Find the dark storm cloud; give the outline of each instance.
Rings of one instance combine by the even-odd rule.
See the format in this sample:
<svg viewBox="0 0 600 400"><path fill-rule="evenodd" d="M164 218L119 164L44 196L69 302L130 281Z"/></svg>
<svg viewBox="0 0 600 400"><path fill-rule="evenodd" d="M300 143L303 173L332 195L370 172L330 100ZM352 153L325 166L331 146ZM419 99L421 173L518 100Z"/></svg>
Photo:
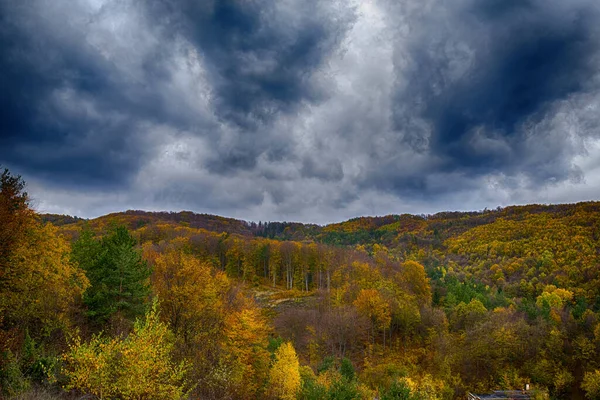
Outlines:
<svg viewBox="0 0 600 400"><path fill-rule="evenodd" d="M155 0L147 3L146 10L151 19L175 37L180 36L192 43L202 56L211 84L211 105L220 120L232 127L236 140L223 141L220 132L213 133L214 157L204 164L212 173L232 175L237 171L255 169L258 157L265 153L270 157L281 158L293 152L293 142L283 133L273 132L272 123L285 114L295 113L306 103L316 104L327 97L326 89L312 81L313 75L323 64L324 60L336 49L353 20L352 8L331 7L330 1L314 0L303 2L278 2L267 0L238 1L232 0L198 2L193 0Z"/></svg>
<svg viewBox="0 0 600 400"><path fill-rule="evenodd" d="M138 172L160 150L148 131L160 127L206 138L207 153L192 164L219 175L234 176L237 172L253 170L262 154L272 163L284 159L296 159L293 140L272 126L282 114L296 112L303 103L314 103L326 98L325 88L312 81L313 74L336 48L353 20L352 8L332 6L329 1L313 0L305 3L258 1L224 1L208 2L186 1L119 2L115 1L85 2L14 2L0 0L0 64L1 70L0 161L17 168L21 172L62 186L127 187ZM199 59L207 81L188 80L170 92L179 57L189 64L193 51ZM207 92L211 110L186 109L178 98L199 91ZM221 122L209 120L214 112ZM184 50L176 49L183 43Z"/></svg>
<svg viewBox="0 0 600 400"><path fill-rule="evenodd" d="M437 2L429 14L416 16L410 23L413 33L406 38L409 45L398 50L397 79L393 122L405 145L420 153L426 153L431 159L427 169L417 176L405 176L391 172L379 177L381 184L402 191L426 192L428 173L457 172L472 177L493 173L515 174L522 173L529 175L534 183L545 184L550 177L557 180L569 179L573 149L563 135L547 136L533 129L557 109L557 104L577 95L598 90L594 81L598 71L600 13L596 2L588 1L565 2L528 0L518 1L487 0L459 2L450 6ZM535 148L535 141L557 140L556 146ZM414 122L417 118L424 122L427 128L418 128ZM589 131L577 133L583 136L597 134ZM447 189L455 189L451 183Z"/></svg>
<svg viewBox="0 0 600 400"><path fill-rule="evenodd" d="M303 101L313 102L323 98L323 90L312 83L310 79L313 71L321 66L323 59L331 53L343 36L352 18L350 12L335 16L335 10L327 10L327 1L311 0L300 3L256 0L245 1L237 0L206 1L184 0L156 0L149 2L148 11L158 21L166 25L171 32L181 34L197 46L208 62L215 93L214 104L218 114L227 121L233 122L244 129L253 130L276 117L282 112L290 111ZM231 162L236 163L242 157L233 156ZM242 165L247 167L248 161L243 160Z"/></svg>
<svg viewBox="0 0 600 400"><path fill-rule="evenodd" d="M502 25L491 36L491 48L485 50L481 49L472 75L452 84L441 96L433 97L425 115L434 122L434 139L432 144L435 152L444 154L466 167L497 168L509 161L495 151L477 151L468 141L468 134L475 128L482 127L487 131L503 136L507 141L519 134L520 127L528 120L543 117L552 104L582 90L596 71L596 67L591 61L597 50L596 31L591 23L599 21L586 21L583 15L571 16L572 20L555 22L549 21L534 8L525 15L519 5L519 15L491 20ZM502 12L508 14L508 9Z"/></svg>
<svg viewBox="0 0 600 400"><path fill-rule="evenodd" d="M148 83L164 80L167 73L162 66L162 61L157 54L146 54L140 79L133 79L119 70L119 60L111 60L103 57L99 48L91 45L87 37L95 18L103 18L101 11L96 15L78 15L77 6L56 2L56 7L66 6L62 9L43 10L42 2L22 2L0 1L0 86L0 160L34 174L79 185L124 185L132 173L136 171L147 149L140 148L138 130L140 121L167 122L179 127L185 122L177 113L173 113L157 87ZM74 21L78 18L88 20L79 24Z"/></svg>
<svg viewBox="0 0 600 400"><path fill-rule="evenodd" d="M252 171L257 165L258 158L264 155L270 161L275 162L284 158L289 159L295 159L294 149L294 145L290 138L285 135L281 135L276 132L269 126L262 125L262 130L242 129L236 128L227 132L228 137L225 141L221 138L215 137L215 143L212 145L213 157L205 160L204 165L209 172L219 175L234 175L242 171ZM225 136L222 131L220 136Z"/></svg>

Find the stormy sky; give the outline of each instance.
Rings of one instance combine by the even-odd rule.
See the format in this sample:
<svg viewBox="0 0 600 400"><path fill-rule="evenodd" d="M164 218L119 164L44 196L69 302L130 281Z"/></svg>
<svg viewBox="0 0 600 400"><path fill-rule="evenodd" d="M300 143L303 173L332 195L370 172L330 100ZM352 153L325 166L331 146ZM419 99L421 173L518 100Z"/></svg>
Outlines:
<svg viewBox="0 0 600 400"><path fill-rule="evenodd" d="M596 0L358 0L0 0L0 163L25 179L35 207L40 211L91 217L127 209L199 211L253 220L291 220L326 223L357 216L481 209L513 204L570 202L600 199L600 3Z"/></svg>

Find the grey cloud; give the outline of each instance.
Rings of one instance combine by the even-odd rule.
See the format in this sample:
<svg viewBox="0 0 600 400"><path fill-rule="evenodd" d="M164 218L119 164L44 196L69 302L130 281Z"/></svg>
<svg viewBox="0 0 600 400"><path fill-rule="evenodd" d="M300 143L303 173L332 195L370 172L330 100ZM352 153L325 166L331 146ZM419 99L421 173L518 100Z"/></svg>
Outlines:
<svg viewBox="0 0 600 400"><path fill-rule="evenodd" d="M314 159L310 157L305 157L302 163L301 176L308 178L314 178L326 181L340 181L344 175L342 166L340 160Z"/></svg>
<svg viewBox="0 0 600 400"><path fill-rule="evenodd" d="M180 209L189 209L197 207L199 200L202 201L203 208L212 212L217 213L221 210L230 212L233 209L239 208L243 203L243 207L250 207L262 203L264 196L262 192L256 188L251 188L243 184L238 184L237 188L224 188L209 182L199 182L192 181L188 182L180 182L168 183L163 186L152 195L152 203L169 205L173 208Z"/></svg>

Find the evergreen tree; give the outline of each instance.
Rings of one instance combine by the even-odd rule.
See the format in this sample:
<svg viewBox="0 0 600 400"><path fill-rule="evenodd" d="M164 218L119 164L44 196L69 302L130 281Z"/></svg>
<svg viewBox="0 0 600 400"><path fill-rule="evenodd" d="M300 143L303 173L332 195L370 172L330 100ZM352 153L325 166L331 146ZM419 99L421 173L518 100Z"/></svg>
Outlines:
<svg viewBox="0 0 600 400"><path fill-rule="evenodd" d="M340 370L341 375L349 382L351 382L355 380L356 379L356 375L354 367L352 363L348 358L344 357L341 361Z"/></svg>
<svg viewBox="0 0 600 400"><path fill-rule="evenodd" d="M125 227L114 227L109 234L99 241L93 238L92 233L88 231L84 231L79 239L73 246L73 258L85 270L92 286L85 292L84 301L88 308L88 316L97 322L101 323L106 321L116 314L131 320L145 312L145 304L150 292L148 280L151 271L142 259L141 253L136 247L136 241Z"/></svg>

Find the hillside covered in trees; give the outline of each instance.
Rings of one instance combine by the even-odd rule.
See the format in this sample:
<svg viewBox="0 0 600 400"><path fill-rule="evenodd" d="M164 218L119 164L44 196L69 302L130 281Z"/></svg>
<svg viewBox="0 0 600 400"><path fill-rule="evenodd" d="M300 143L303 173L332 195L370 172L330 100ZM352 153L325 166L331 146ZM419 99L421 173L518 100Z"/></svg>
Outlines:
<svg viewBox="0 0 600 400"><path fill-rule="evenodd" d="M447 212L430 215L396 215L360 218L325 226L283 222L248 222L205 214L131 211L86 220L70 216L38 214L31 209L22 179L3 171L0 198L0 384L3 397L42 393L49 398L78 398L85 394L107 399L464 399L467 391L482 392L498 389L519 389L529 382L537 398L600 399L600 203L517 206L477 212Z"/></svg>

